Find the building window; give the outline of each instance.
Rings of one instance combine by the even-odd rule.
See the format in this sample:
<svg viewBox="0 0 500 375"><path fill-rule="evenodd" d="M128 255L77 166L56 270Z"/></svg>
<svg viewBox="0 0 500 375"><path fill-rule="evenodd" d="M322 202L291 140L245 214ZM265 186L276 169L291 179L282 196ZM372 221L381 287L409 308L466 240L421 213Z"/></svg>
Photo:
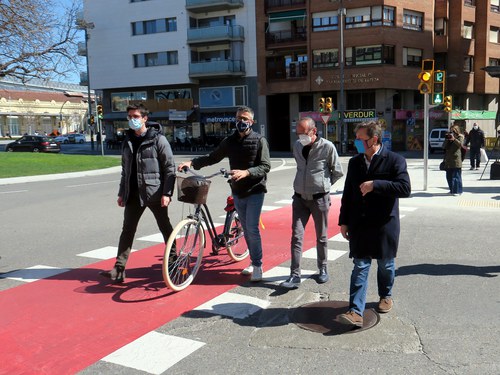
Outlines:
<svg viewBox="0 0 500 375"><path fill-rule="evenodd" d="M355 65L359 66L361 65L384 64L394 64L394 46L375 45L373 46L363 46L351 48L346 49L346 65Z"/></svg>
<svg viewBox="0 0 500 375"><path fill-rule="evenodd" d="M464 0L464 5L469 6L475 6L475 0Z"/></svg>
<svg viewBox="0 0 500 375"><path fill-rule="evenodd" d="M167 99L188 99L192 98L191 88L177 88L179 89L162 90L158 90L154 91L154 99L156 100Z"/></svg>
<svg viewBox="0 0 500 375"><path fill-rule="evenodd" d="M447 35L447 19L443 18L438 18L435 20L434 29L435 35Z"/></svg>
<svg viewBox="0 0 500 375"><path fill-rule="evenodd" d="M469 22L464 22L463 34L463 38L471 40L474 39L474 24Z"/></svg>
<svg viewBox="0 0 500 375"><path fill-rule="evenodd" d="M420 31L424 30L423 29L423 13L418 12L405 9L403 15L403 28L406 29Z"/></svg>
<svg viewBox="0 0 500 375"><path fill-rule="evenodd" d="M347 96L346 110L350 110L367 109L372 109L376 108L375 101L376 103L376 97L375 92L354 92L348 91Z"/></svg>
<svg viewBox="0 0 500 375"><path fill-rule="evenodd" d="M394 26L394 20L395 8L393 7L384 6L383 13L383 20L384 26Z"/></svg>
<svg viewBox="0 0 500 375"><path fill-rule="evenodd" d="M499 43L499 34L500 28L496 27L490 27L489 38L489 42L494 43Z"/></svg>
<svg viewBox="0 0 500 375"><path fill-rule="evenodd" d="M404 47L403 50L403 65L408 66L421 67L422 57L423 52L421 49L409 48Z"/></svg>
<svg viewBox="0 0 500 375"><path fill-rule="evenodd" d="M130 100L131 101L147 100L147 95L145 91L141 91L139 92L131 92L115 93L111 93L111 97L112 109L113 112L125 112Z"/></svg>
<svg viewBox="0 0 500 375"><path fill-rule="evenodd" d="M155 33L170 32L177 31L177 27L176 18L167 18L165 19L160 19L143 21L133 22L132 25L132 34L135 35L153 34Z"/></svg>
<svg viewBox="0 0 500 375"><path fill-rule="evenodd" d="M313 51L313 68L320 68L333 67L338 66L339 62L339 56L338 49L326 49L322 50L317 50Z"/></svg>
<svg viewBox="0 0 500 375"><path fill-rule="evenodd" d="M466 72L473 72L473 56L465 56L464 59L464 64L463 71Z"/></svg>
<svg viewBox="0 0 500 375"><path fill-rule="evenodd" d="M144 67L148 67L166 65L178 65L178 51L166 51L164 52L158 52L142 54L134 54L134 68Z"/></svg>
<svg viewBox="0 0 500 375"><path fill-rule="evenodd" d="M490 5L490 10L493 12L500 12L500 0L491 0Z"/></svg>
<svg viewBox="0 0 500 375"><path fill-rule="evenodd" d="M489 66L500 66L500 59L498 58L490 58L489 61Z"/></svg>
<svg viewBox="0 0 500 375"><path fill-rule="evenodd" d="M312 16L312 26L313 32L321 31L334 30L339 30L339 20L338 16L336 12L323 12L321 13L314 13Z"/></svg>

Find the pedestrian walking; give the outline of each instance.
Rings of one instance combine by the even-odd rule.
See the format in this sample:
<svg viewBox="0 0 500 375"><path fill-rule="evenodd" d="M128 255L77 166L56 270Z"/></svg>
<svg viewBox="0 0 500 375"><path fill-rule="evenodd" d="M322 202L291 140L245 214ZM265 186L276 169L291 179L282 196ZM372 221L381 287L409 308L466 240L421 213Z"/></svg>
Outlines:
<svg viewBox="0 0 500 375"><path fill-rule="evenodd" d="M484 148L485 144L485 139L484 130L480 129L476 122L474 123L472 128L465 139L465 146L469 145L470 163L470 170L478 170L480 166L481 156L481 148Z"/></svg>
<svg viewBox="0 0 500 375"><path fill-rule="evenodd" d="M215 164L228 157L231 170L231 186L235 207L242 225L251 260L251 264L241 272L245 275L251 275L251 281L256 282L262 280L262 246L259 223L265 193L267 192L266 186L267 174L270 170L270 164L269 147L266 139L260 134L251 130L254 122L254 111L248 107L239 107L236 113L236 128L233 134L227 137L210 153L179 164L178 170L192 167L197 170L203 167Z"/></svg>
<svg viewBox="0 0 500 375"><path fill-rule="evenodd" d="M461 134L460 129L457 125L453 125L445 136L445 140L443 146L445 153L444 159L447 181L450 192L453 196L458 196L463 193L462 174L462 147L464 140L464 136Z"/></svg>
<svg viewBox="0 0 500 375"><path fill-rule="evenodd" d="M122 151L122 170L117 202L120 207L124 207L124 217L122 230L119 241L116 261L112 270L100 272L102 275L116 282L123 282L125 278L125 269L127 261L131 252L133 241L139 221L146 208L150 209L154 216L166 244L173 229L168 214L168 207L171 201L175 183L175 168L173 154L169 143L162 133L158 124L147 124L148 110L142 105L131 105L127 107L129 129L126 134Z"/></svg>
<svg viewBox="0 0 500 375"><path fill-rule="evenodd" d="M363 326L363 316L365 308L369 271L373 259L377 260L377 279L379 299L377 310L381 313L389 312L393 305L392 292L395 276L395 258L397 254L400 230L399 198L409 197L411 192L410 180L405 159L400 155L390 151L381 144L381 126L376 122L366 122L358 125L355 130L356 136L355 145L359 153L350 159L342 198L339 220L342 236L349 241L349 257L353 259L354 268L351 274L349 308L345 314L339 315L338 320L342 323L359 327Z"/></svg>
<svg viewBox="0 0 500 375"><path fill-rule="evenodd" d="M311 215L314 222L316 237L317 265L319 271L317 278L318 283L326 283L329 278L327 268L328 217L330 206L330 187L344 175L337 151L333 143L319 136L314 120L309 117L304 117L297 122L296 131L298 138L293 147L293 154L297 165L297 169L293 184L294 190L292 209L291 265L289 278L279 285L287 289L297 289L301 282L301 270L300 265L302 256L304 231Z"/></svg>

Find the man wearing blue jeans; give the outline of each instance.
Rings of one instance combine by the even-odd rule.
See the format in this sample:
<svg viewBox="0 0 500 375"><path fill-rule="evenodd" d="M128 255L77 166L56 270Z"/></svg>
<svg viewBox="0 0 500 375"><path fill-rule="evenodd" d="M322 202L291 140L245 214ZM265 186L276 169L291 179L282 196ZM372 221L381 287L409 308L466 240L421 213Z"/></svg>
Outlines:
<svg viewBox="0 0 500 375"><path fill-rule="evenodd" d="M254 111L248 107L239 107L236 114L236 129L234 133L224 139L215 150L210 153L179 164L178 170L181 171L185 167L197 169L218 163L224 158L228 156L232 178L231 188L234 199L235 207L242 225L251 260L251 264L241 272L245 275L251 275L251 281L256 282L262 280L262 245L259 227L259 222L266 189L267 174L270 170L270 164L269 147L266 139L251 129L254 122Z"/></svg>
<svg viewBox="0 0 500 375"><path fill-rule="evenodd" d="M343 237L349 241L350 258L353 258L354 267L351 275L350 284L349 310L338 317L339 322L359 327L363 327L363 314L365 309L369 270L374 259L378 264L377 276L378 292L380 299L376 310L381 313L388 313L393 307L392 292L395 275L395 258L397 254L400 230L399 207L399 198L410 197L411 187L405 159L401 156L388 150L381 143L382 130L378 122L373 121L359 124L355 130L356 136L355 145L359 154L350 159L340 209L339 223Z"/></svg>

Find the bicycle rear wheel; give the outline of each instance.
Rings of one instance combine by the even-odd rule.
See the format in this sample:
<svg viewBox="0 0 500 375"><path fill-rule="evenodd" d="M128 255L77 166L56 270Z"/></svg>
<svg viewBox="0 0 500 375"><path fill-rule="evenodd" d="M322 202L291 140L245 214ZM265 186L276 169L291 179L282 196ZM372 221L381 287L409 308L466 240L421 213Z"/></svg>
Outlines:
<svg viewBox="0 0 500 375"><path fill-rule="evenodd" d="M244 232L237 214L234 210L231 214L229 229L227 235L226 245L227 251L231 259L235 261L240 261L248 257L249 253L248 247L245 240L244 236Z"/></svg>
<svg viewBox="0 0 500 375"><path fill-rule="evenodd" d="M162 268L164 281L169 288L175 291L181 291L191 284L199 269L201 264L205 242L204 230L200 222L192 219L185 219L177 224L168 240L166 245Z"/></svg>

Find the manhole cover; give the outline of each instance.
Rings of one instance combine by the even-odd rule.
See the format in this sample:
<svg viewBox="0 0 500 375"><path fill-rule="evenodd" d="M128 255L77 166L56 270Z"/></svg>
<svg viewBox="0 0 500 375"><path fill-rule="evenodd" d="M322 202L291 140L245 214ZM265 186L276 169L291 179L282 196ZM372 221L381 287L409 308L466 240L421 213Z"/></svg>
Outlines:
<svg viewBox="0 0 500 375"><path fill-rule="evenodd" d="M296 308L291 318L292 322L304 329L315 332L331 335L338 335L346 333L353 333L362 331L373 327L380 321L379 314L372 309L366 309L364 312L364 324L362 328L359 328L343 324L338 321L338 315L345 313L348 308L348 302L342 301L323 301L306 304Z"/></svg>

